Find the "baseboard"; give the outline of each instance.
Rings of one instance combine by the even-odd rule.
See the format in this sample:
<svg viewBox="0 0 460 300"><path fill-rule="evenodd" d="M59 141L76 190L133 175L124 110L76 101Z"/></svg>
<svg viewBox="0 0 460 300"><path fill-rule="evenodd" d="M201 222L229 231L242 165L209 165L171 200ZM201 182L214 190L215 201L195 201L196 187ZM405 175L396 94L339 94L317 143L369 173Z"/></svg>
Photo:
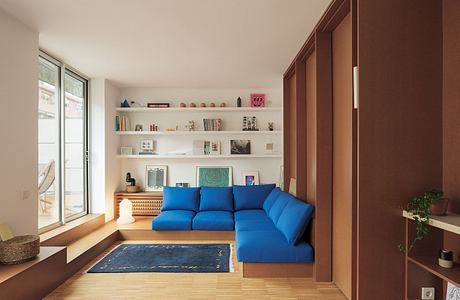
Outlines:
<svg viewBox="0 0 460 300"><path fill-rule="evenodd" d="M313 274L313 263L309 264L305 263L251 263L243 262L243 278L265 278L288 277L293 277L312 278Z"/></svg>
<svg viewBox="0 0 460 300"><path fill-rule="evenodd" d="M214 240L235 241L235 231L215 231L193 230L188 230L184 231L153 231L153 239L156 240Z"/></svg>

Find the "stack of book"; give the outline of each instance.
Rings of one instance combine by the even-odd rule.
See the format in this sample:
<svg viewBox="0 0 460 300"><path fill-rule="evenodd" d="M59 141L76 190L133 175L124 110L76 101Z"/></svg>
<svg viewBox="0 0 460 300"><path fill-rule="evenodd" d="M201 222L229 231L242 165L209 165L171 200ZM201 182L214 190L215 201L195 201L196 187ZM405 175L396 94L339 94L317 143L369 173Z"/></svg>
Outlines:
<svg viewBox="0 0 460 300"><path fill-rule="evenodd" d="M120 116L116 116L115 124L116 126L116 131L129 131L130 129L129 123L129 119L124 115Z"/></svg>
<svg viewBox="0 0 460 300"><path fill-rule="evenodd" d="M203 119L204 129L206 131L221 131L222 129L222 119Z"/></svg>

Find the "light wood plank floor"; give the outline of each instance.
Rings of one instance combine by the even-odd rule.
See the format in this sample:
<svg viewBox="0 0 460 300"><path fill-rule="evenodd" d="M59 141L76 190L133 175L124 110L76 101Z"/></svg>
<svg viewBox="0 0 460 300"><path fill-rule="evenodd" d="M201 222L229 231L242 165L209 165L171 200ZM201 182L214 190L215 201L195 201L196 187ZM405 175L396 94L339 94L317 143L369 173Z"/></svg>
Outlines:
<svg viewBox="0 0 460 300"><path fill-rule="evenodd" d="M89 274L85 271L106 254L103 254L77 273L44 299L95 299L99 300L106 299L300 299L323 300L346 300L342 293L332 284L315 284L311 279L291 278L272 278L262 279L242 278L241 267L236 261L235 254L233 258L236 272L230 273L210 273L206 274L182 273L130 273L108 274ZM161 241L129 241L128 243L162 243ZM198 243L222 243L214 241L201 241ZM226 241L231 243L234 248L234 241ZM173 243L165 240L163 243ZM176 243L187 243L182 241Z"/></svg>

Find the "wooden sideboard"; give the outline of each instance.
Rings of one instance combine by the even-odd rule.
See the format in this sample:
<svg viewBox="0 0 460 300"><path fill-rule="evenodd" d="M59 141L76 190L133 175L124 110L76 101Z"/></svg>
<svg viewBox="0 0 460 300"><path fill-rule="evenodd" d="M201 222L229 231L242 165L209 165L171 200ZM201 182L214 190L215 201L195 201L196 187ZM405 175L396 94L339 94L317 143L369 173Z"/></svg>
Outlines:
<svg viewBox="0 0 460 300"><path fill-rule="evenodd" d="M124 198L128 199L132 202L133 206L133 216L156 216L160 214L160 210L162 205L163 197L163 192L143 192L135 193L119 192L115 192L114 195L114 217L118 219L119 213L119 204Z"/></svg>

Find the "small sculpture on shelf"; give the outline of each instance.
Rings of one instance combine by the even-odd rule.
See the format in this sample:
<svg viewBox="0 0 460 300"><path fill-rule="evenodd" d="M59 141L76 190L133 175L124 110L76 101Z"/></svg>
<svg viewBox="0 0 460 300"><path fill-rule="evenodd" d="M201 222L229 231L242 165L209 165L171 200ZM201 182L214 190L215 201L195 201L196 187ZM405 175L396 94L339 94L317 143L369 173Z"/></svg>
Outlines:
<svg viewBox="0 0 460 300"><path fill-rule="evenodd" d="M185 108L186 106L187 105L183 102L181 102L180 105L181 108Z"/></svg>
<svg viewBox="0 0 460 300"><path fill-rule="evenodd" d="M140 189L139 186L136 186L136 182L135 178L131 177L131 173L129 171L126 175L126 182L130 184L126 186L126 188L127 192L131 193L135 193L139 192Z"/></svg>
<svg viewBox="0 0 460 300"><path fill-rule="evenodd" d="M237 100L237 107L242 107L242 101L241 97L238 97Z"/></svg>
<svg viewBox="0 0 460 300"><path fill-rule="evenodd" d="M127 99L125 99L125 100L121 102L120 106L124 108L126 108L130 107L130 105Z"/></svg>
<svg viewBox="0 0 460 300"><path fill-rule="evenodd" d="M221 108L226 107L226 102L222 102L220 105Z"/></svg>
<svg viewBox="0 0 460 300"><path fill-rule="evenodd" d="M199 128L198 127L198 126L195 121L191 120L189 120L188 123L188 125L184 126L190 131L194 131Z"/></svg>
<svg viewBox="0 0 460 300"><path fill-rule="evenodd" d="M274 131L274 122L268 122L268 130L270 131Z"/></svg>
<svg viewBox="0 0 460 300"><path fill-rule="evenodd" d="M209 104L209 107L213 107L213 108L217 106L214 104L216 103L212 102Z"/></svg>
<svg viewBox="0 0 460 300"><path fill-rule="evenodd" d="M200 107L205 108L206 106L206 105L203 101L201 104L200 102Z"/></svg>
<svg viewBox="0 0 460 300"><path fill-rule="evenodd" d="M197 105L193 102L191 102L189 106L192 108L195 108L196 106Z"/></svg>

